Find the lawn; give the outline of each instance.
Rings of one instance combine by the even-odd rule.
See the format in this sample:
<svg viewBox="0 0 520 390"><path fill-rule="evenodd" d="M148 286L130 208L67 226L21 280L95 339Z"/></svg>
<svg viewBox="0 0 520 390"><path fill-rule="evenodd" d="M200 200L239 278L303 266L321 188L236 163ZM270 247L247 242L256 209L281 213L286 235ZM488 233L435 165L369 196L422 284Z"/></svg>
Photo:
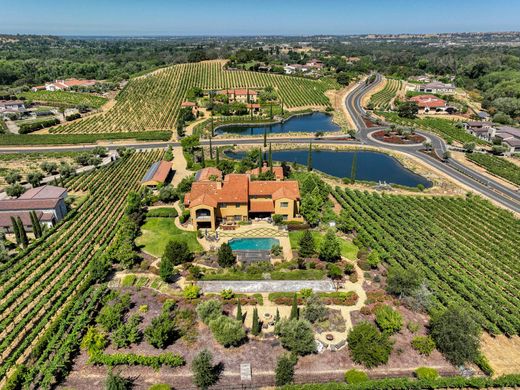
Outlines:
<svg viewBox="0 0 520 390"><path fill-rule="evenodd" d="M202 251L202 247L198 242L196 236L196 232L189 232L180 230L175 226L173 218L148 218L142 228L142 235L137 238L136 243L138 246L142 246L144 251L158 257L162 256L167 243L171 240L186 242L191 250L195 252Z"/></svg>
<svg viewBox="0 0 520 390"><path fill-rule="evenodd" d="M343 257L351 260L355 260L358 252L358 247L356 246L350 241L340 238L341 253ZM299 249L299 238L303 235L303 231L294 231L289 233L289 237L292 249ZM319 248L324 237L324 233L317 232L313 231L312 234L314 238L315 242L317 248Z"/></svg>

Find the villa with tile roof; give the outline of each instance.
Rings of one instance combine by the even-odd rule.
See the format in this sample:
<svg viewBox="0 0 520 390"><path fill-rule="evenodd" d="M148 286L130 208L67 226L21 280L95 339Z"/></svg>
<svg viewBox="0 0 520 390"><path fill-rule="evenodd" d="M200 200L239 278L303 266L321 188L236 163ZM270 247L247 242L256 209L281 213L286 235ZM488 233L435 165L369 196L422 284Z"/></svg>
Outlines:
<svg viewBox="0 0 520 390"><path fill-rule="evenodd" d="M246 221L250 219L270 217L275 214L280 215L287 221L304 221L299 214L300 204L300 194L298 182L293 180L281 181L253 181L250 174L228 174L222 180L222 173L214 168L210 173L207 167L206 170L199 171L196 176L196 181L192 184L191 191L185 195L184 204L190 211L191 220L195 228L209 228L214 231L220 223L236 223Z"/></svg>

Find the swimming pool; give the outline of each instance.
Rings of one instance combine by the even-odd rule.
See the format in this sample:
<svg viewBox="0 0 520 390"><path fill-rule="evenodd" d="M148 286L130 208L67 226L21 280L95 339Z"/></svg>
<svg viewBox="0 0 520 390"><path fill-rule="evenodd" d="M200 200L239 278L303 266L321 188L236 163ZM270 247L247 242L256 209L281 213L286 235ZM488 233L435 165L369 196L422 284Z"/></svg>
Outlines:
<svg viewBox="0 0 520 390"><path fill-rule="evenodd" d="M228 242L231 247L232 251L251 250L271 250L272 246L279 245L279 240L274 238L234 238Z"/></svg>

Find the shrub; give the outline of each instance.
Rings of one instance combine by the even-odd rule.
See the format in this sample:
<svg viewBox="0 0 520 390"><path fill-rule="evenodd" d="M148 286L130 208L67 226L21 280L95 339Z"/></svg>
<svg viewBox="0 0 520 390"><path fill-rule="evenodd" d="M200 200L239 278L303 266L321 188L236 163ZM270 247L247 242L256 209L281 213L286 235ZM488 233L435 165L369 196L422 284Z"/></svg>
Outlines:
<svg viewBox="0 0 520 390"><path fill-rule="evenodd" d="M282 343L283 347L295 354L300 355L305 355L316 352L316 344L311 324L306 320L291 319L287 320L283 319L278 322L275 327L275 333L279 335Z"/></svg>
<svg viewBox="0 0 520 390"><path fill-rule="evenodd" d="M215 369L212 362L213 357L211 353L207 350L203 350L194 358L192 362L191 369L193 374L193 378L194 384L198 387L202 389L206 389L211 386L215 384L218 380L218 374Z"/></svg>
<svg viewBox="0 0 520 390"><path fill-rule="evenodd" d="M389 340L388 335L379 332L375 326L367 322L362 322L353 327L347 336L348 346L353 360L357 363L363 364L368 368L376 367L378 365L387 363L392 349L393 343Z"/></svg>
<svg viewBox="0 0 520 390"><path fill-rule="evenodd" d="M417 336L412 339L412 340L411 344L413 348L421 354L424 355L428 356L432 353L435 348L435 343L431 337L432 336Z"/></svg>
<svg viewBox="0 0 520 390"><path fill-rule="evenodd" d="M394 310L388 305L384 305L377 308L375 312L376 316L376 322L379 327L382 331L386 333L391 334L395 333L401 330L403 323L402 316L398 312Z"/></svg>
<svg viewBox="0 0 520 390"><path fill-rule="evenodd" d="M172 390L172 387L170 385L166 384L155 384L148 388L150 389L147 390Z"/></svg>
<svg viewBox="0 0 520 390"><path fill-rule="evenodd" d="M321 244L319 255L320 260L324 261L333 262L338 261L341 257L341 250L339 241L335 234L335 232L333 229L329 229L325 235Z"/></svg>
<svg viewBox="0 0 520 390"><path fill-rule="evenodd" d="M283 219L282 215L277 214L273 214L275 215L272 215L273 222L278 225L283 223Z"/></svg>
<svg viewBox="0 0 520 390"><path fill-rule="evenodd" d="M106 380L105 387L106 390L122 390L131 389L133 385L133 381L130 379L122 377L119 373L114 373L110 370Z"/></svg>
<svg viewBox="0 0 520 390"><path fill-rule="evenodd" d="M174 265L178 265L186 263L192 261L193 257L193 254L190 250L186 242L182 241L178 241L170 240L167 244L164 251L161 261L166 259Z"/></svg>
<svg viewBox="0 0 520 390"><path fill-rule="evenodd" d="M417 322L409 321L407 325L408 330L412 333L414 334L418 332L420 328L420 326Z"/></svg>
<svg viewBox="0 0 520 390"><path fill-rule="evenodd" d="M243 327L241 322L226 316L221 315L209 321L209 326L215 338L219 343L225 347L236 346L240 345L246 337L245 331Z"/></svg>
<svg viewBox="0 0 520 390"><path fill-rule="evenodd" d="M136 343L140 341L142 336L138 326L141 321L141 316L134 314L129 319L127 323L121 325L113 332L112 336L112 340L117 347L117 348L126 347L130 346L132 343Z"/></svg>
<svg viewBox="0 0 520 390"><path fill-rule="evenodd" d="M82 340L81 344L81 348L87 351L89 355L93 354L97 352L101 351L106 347L107 343L106 335L98 330L96 327L90 326Z"/></svg>
<svg viewBox="0 0 520 390"><path fill-rule="evenodd" d="M151 324L144 330L144 334L146 339L148 343L156 348L160 348L163 349L173 342L177 334L174 323L168 314L163 313L157 317L153 318Z"/></svg>
<svg viewBox="0 0 520 390"><path fill-rule="evenodd" d="M277 365L275 371L275 386L283 386L292 383L294 378L294 367L296 363L296 359L290 355L284 354L279 357L277 361Z"/></svg>
<svg viewBox="0 0 520 390"><path fill-rule="evenodd" d="M219 300L211 300L205 301L198 304L196 310L199 317L203 323L208 324L212 320L216 318L222 314L222 304Z"/></svg>
<svg viewBox="0 0 520 390"><path fill-rule="evenodd" d="M163 207L165 208L157 208L148 210L146 216L152 218L174 218L178 216L178 211L174 208L169 208Z"/></svg>
<svg viewBox="0 0 520 390"><path fill-rule="evenodd" d="M379 265L381 261L379 254L376 250L372 250L369 255L368 254L367 261L368 265L372 268L377 268Z"/></svg>
<svg viewBox="0 0 520 390"><path fill-rule="evenodd" d="M233 293L232 289L225 289L221 291L221 295L223 299L228 300L233 298L234 297L234 293Z"/></svg>
<svg viewBox="0 0 520 390"><path fill-rule="evenodd" d="M306 304L303 315L305 319L312 323L323 320L327 315L327 309L318 295L312 295L306 299Z"/></svg>
<svg viewBox="0 0 520 390"><path fill-rule="evenodd" d="M189 285L184 288L183 293L184 298L189 299L195 299L199 297L200 293L200 287L196 285Z"/></svg>
<svg viewBox="0 0 520 390"><path fill-rule="evenodd" d="M218 251L218 263L220 267L226 268L235 265L236 261L236 256L232 253L232 249L228 243L223 243L220 247Z"/></svg>
<svg viewBox="0 0 520 390"><path fill-rule="evenodd" d="M368 375L364 372L359 370L353 369L349 369L351 370L346 371L344 377L345 377L345 381L349 384L356 384L367 381L368 379Z"/></svg>
<svg viewBox="0 0 520 390"><path fill-rule="evenodd" d="M433 368L424 367L420 367L415 370L415 376L420 380L434 380L438 378L439 374L437 370Z"/></svg>
<svg viewBox="0 0 520 390"><path fill-rule="evenodd" d="M314 238L310 230L305 230L299 240L299 253L300 257L307 258L309 258L315 255L316 251L315 243Z"/></svg>

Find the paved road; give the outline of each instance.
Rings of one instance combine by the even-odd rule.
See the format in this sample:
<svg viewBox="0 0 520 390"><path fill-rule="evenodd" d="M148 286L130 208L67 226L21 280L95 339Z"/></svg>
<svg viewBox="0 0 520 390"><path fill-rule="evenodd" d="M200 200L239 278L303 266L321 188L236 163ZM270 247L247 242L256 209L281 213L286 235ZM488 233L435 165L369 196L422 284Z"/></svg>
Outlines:
<svg viewBox="0 0 520 390"><path fill-rule="evenodd" d="M208 293L219 293L225 289L230 289L234 292L239 293L253 293L276 292L297 292L303 289L311 289L316 292L331 292L335 291L334 283L329 280L307 280L289 281L263 280L261 281L200 281L196 283L201 287L203 292Z"/></svg>
<svg viewBox="0 0 520 390"><path fill-rule="evenodd" d="M362 144L376 146L383 149L396 150L413 156L423 161L467 186L488 197L514 211L520 212L520 193L511 189L464 165L451 158L446 162L441 161L420 151L423 145L413 146L385 145L370 138L369 133L381 128L367 128L362 118L368 116L362 106L361 102L364 95L377 85L381 79L381 75L377 74L374 82L370 84L366 84L362 82L346 97L345 102L346 107L353 119L358 131L358 137ZM428 132L418 131L416 132L430 139L434 150L437 156L442 156L448 147L442 139L436 135Z"/></svg>

